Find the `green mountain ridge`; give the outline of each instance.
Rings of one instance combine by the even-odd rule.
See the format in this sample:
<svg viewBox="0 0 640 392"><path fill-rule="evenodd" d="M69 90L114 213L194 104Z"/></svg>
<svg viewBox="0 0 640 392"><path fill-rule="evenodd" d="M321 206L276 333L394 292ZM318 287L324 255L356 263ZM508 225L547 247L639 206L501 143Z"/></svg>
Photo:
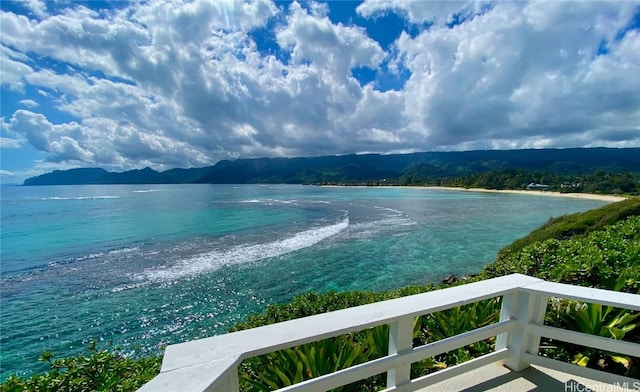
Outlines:
<svg viewBox="0 0 640 392"><path fill-rule="evenodd" d="M110 172L100 168L82 168L51 172L25 180L24 185L136 184L224 183L228 184L249 183L289 183L306 184L331 183L348 183L400 178L404 176L417 176L434 178L455 177L510 168L566 174L581 174L593 172L599 169L617 173L627 172L640 173L640 148L572 148L566 149L490 150L450 152L424 152L386 155L376 154L286 158L261 158L218 161L215 165L201 168L175 169L159 172L149 168L133 170L120 173Z"/></svg>

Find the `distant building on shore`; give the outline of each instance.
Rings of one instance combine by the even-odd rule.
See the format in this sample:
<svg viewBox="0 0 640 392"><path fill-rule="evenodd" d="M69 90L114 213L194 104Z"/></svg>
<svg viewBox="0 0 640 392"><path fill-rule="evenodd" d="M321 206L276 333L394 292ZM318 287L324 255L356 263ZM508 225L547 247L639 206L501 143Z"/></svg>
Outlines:
<svg viewBox="0 0 640 392"><path fill-rule="evenodd" d="M549 185L533 183L531 183L527 185L526 189L531 190L546 190L550 188L550 186Z"/></svg>

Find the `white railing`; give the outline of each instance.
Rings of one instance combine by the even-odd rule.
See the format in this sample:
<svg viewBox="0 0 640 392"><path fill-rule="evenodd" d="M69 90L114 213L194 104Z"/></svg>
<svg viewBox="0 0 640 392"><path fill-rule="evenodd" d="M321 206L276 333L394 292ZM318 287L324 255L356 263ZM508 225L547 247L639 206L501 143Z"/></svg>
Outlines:
<svg viewBox="0 0 640 392"><path fill-rule="evenodd" d="M142 387L139 391L189 391L238 392L238 366L244 359L385 324L389 324L389 352L387 356L290 386L280 391L324 391L387 372L387 390L400 391L413 391L491 363L502 360L507 367L515 371L520 371L533 364L609 383L620 382L620 376L561 362L538 356L540 337L546 337L594 348L640 357L640 344L606 338L545 326L544 318L549 297L558 297L640 311L640 295L554 283L519 274L507 276L327 313L169 346L166 349L160 374ZM413 325L414 317L436 312L494 297L503 297L499 322L419 347L412 347ZM493 336L497 337L495 351L475 359L414 379L410 379L410 368L412 363L450 351Z"/></svg>

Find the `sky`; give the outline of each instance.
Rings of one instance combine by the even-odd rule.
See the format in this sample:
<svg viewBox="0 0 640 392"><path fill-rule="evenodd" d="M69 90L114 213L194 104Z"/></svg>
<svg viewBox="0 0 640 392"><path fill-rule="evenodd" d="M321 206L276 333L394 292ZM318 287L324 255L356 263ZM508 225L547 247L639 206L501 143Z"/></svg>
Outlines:
<svg viewBox="0 0 640 392"><path fill-rule="evenodd" d="M81 167L101 167L114 172L149 167L157 170L209 166L222 159L494 149L593 147L640 147L640 1L449 1L383 0L312 2L254 0L172 1L0 1L0 107L0 181L11 184L53 170Z"/></svg>

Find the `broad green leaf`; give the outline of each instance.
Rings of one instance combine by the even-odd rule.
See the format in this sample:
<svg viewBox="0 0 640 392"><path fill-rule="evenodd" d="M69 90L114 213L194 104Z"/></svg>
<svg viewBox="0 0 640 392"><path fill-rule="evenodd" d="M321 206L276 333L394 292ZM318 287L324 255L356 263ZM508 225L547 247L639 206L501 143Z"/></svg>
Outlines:
<svg viewBox="0 0 640 392"><path fill-rule="evenodd" d="M631 367L632 362L631 358L623 356L615 355L611 355L610 357L613 361L622 365L627 369Z"/></svg>
<svg viewBox="0 0 640 392"><path fill-rule="evenodd" d="M609 332L614 339L618 340L622 340L625 335L625 331L624 331L621 329L613 327L605 327Z"/></svg>
<svg viewBox="0 0 640 392"><path fill-rule="evenodd" d="M572 363L580 366L585 367L587 366L590 359L589 357L581 353L580 353L575 356L573 361Z"/></svg>
<svg viewBox="0 0 640 392"><path fill-rule="evenodd" d="M278 377L280 379L284 386L288 386L293 384L292 383L288 376L282 372L283 371L276 367L275 368L274 366L273 371Z"/></svg>

